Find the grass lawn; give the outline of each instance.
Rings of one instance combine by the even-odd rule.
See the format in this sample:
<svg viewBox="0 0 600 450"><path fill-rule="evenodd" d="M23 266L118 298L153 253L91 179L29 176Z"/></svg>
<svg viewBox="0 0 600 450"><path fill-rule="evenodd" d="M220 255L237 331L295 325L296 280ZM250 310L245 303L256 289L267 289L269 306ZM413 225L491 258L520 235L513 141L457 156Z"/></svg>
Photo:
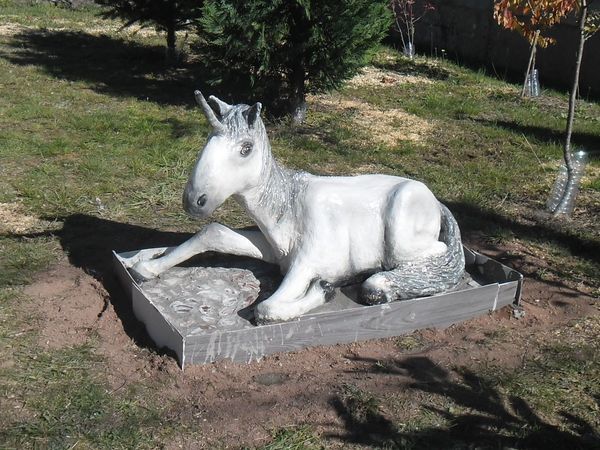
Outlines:
<svg viewBox="0 0 600 450"><path fill-rule="evenodd" d="M163 37L147 30L119 32L119 23L100 20L94 7L70 11L43 3L27 7L0 0L0 396L6 403L0 410L0 448L154 448L174 442L197 442L206 433L171 413L171 406L153 397L157 379L130 381L117 394L105 383L106 366L93 335L81 345L47 349L40 347L38 329L44 314L34 308L26 287L59 261L73 261L98 247L75 251L73 234L66 238L68 225L91 234L140 227L168 232L192 232L200 226L181 212L181 194L189 170L208 133L208 125L193 100L193 89L213 90L202 83L202 62L192 58L175 69L163 67ZM562 285L582 295L600 297L600 103L581 99L577 107L573 145L589 150L591 157L572 219L553 219L542 212L561 159L561 143L567 108L567 94L548 90L538 99L519 99L519 87L449 62L420 58L410 61L383 47L367 70L337 92L310 97L308 120L296 129L276 119L267 124L276 158L290 167L328 175L379 172L411 177L425 182L455 212L467 241L502 250L501 258L544 286ZM364 389L349 382L337 387L338 411L358 433L367 424L377 424L372 440L348 439L349 446L444 448L452 429L485 422L486 432L477 438L485 448L497 436L535 448L534 442L586 447L599 435L598 402L600 395L599 320L582 318L559 333L531 343L533 349L517 378L510 367L483 364L448 368L434 380L414 378L413 399ZM290 428L275 428L265 448L320 448L335 445L333 440L314 426L296 423ZM228 202L215 213L214 219L233 227L251 224L236 204ZM101 235L107 245L139 245L143 237L130 232L137 240ZM380 360L371 369L388 374L411 368ZM484 397L494 407L486 411L477 408L475 399ZM507 337L501 334L487 336L487 343L506 343ZM467 448L464 436L453 437L456 448ZM527 265L522 255L533 256L541 264ZM153 350L141 349L138 357L148 359ZM567 402L572 421L560 411ZM88 272L101 281L109 275ZM233 445L228 440L214 445Z"/></svg>

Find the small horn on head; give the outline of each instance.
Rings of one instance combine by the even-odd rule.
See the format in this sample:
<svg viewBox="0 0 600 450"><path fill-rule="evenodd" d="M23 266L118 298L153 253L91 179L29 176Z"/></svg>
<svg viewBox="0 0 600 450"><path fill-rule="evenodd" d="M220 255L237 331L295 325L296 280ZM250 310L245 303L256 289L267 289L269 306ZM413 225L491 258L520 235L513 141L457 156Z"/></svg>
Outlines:
<svg viewBox="0 0 600 450"><path fill-rule="evenodd" d="M212 94L211 96L209 96L208 100L212 105L216 107L220 116L224 116L226 114L231 110L232 106L221 100Z"/></svg>
<svg viewBox="0 0 600 450"><path fill-rule="evenodd" d="M208 103L200 91L196 90L194 93L197 103L201 106L206 117L211 126L216 130L221 131L225 129L224 125L220 122L215 113L215 112Z"/></svg>

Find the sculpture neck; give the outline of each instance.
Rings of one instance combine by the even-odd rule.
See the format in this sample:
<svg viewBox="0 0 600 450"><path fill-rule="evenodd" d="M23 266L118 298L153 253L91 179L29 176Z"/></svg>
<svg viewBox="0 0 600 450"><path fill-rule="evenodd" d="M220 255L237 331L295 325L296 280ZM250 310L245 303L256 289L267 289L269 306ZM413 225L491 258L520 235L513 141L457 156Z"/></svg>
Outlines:
<svg viewBox="0 0 600 450"><path fill-rule="evenodd" d="M282 167L272 156L269 150L268 157L264 166L262 182L257 186L240 195L238 199L248 214L257 224L263 233L268 234L269 229L273 229L283 222L287 217L294 216L297 195L304 189L306 174Z"/></svg>

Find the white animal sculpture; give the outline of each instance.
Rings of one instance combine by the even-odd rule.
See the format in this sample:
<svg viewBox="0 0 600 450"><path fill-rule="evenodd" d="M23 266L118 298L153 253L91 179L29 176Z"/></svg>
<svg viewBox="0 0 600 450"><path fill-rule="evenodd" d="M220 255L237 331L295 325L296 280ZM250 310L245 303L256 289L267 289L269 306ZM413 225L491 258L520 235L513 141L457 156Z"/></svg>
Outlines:
<svg viewBox="0 0 600 450"><path fill-rule="evenodd" d="M278 290L254 309L257 322L293 319L324 303L333 294L333 287L367 279L362 285L362 297L367 304L374 304L436 294L456 287L464 272L464 256L456 220L423 183L404 178L384 175L367 175L352 177L333 177L317 176L284 168L273 158L261 114L261 103L230 105L213 96L209 97L210 106L200 92L196 90L195 95L213 129L204 148L198 157L183 194L184 209L193 217L206 218L229 197L233 196L256 223L260 231L236 230L212 222L180 246L170 248L158 258L138 262L130 269L137 278L150 279L197 254L209 251L248 256L279 265L285 276Z"/></svg>

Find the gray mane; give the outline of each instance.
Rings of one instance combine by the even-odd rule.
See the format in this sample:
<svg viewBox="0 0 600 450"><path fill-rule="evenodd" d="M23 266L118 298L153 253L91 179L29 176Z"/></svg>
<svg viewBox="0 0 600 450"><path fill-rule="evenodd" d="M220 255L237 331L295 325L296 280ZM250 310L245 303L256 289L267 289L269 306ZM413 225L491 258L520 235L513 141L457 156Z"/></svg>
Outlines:
<svg viewBox="0 0 600 450"><path fill-rule="evenodd" d="M254 128L250 129L248 122L247 116L250 106L245 104L231 105L231 109L224 114L221 119L221 123L223 124L226 134L233 138L256 134L257 131L263 131L259 134L266 134L265 128L260 117L258 118Z"/></svg>
<svg viewBox="0 0 600 450"><path fill-rule="evenodd" d="M296 199L302 195L306 188L308 175L306 172L288 169L278 164L273 158L270 172L265 181L265 187L259 200L259 207L272 211L277 223L281 221L287 211L294 210L297 204Z"/></svg>
<svg viewBox="0 0 600 450"><path fill-rule="evenodd" d="M284 217L285 213L296 205L296 199L304 192L307 182L307 173L286 168L280 165L272 155L271 147L265 127L261 117L257 117L252 128L248 124L247 114L251 107L245 104L231 105L230 110L225 113L221 119L226 134L232 138L253 137L255 145L263 147L262 179L264 180L264 187L258 202L259 208L271 211L278 223Z"/></svg>

